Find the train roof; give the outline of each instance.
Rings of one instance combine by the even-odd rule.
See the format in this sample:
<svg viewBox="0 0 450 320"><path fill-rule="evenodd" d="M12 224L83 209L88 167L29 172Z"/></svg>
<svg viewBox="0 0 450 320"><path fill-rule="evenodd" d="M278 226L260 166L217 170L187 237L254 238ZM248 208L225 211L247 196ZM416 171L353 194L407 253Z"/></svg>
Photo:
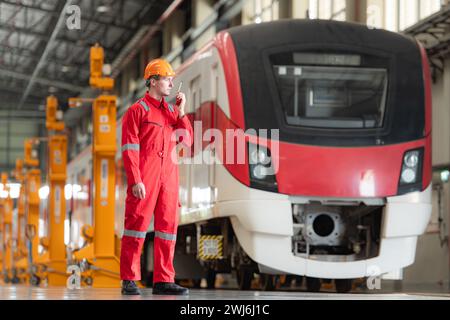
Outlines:
<svg viewBox="0 0 450 320"><path fill-rule="evenodd" d="M358 46L380 50L392 53L405 53L405 51L417 51L418 47L416 41L411 37L381 29L372 28L365 25L355 23L330 20L324 20L286 19L264 23L234 27L227 30L236 46L237 50L243 50L247 49L256 50L279 46L291 46L297 44L305 44L309 43L314 44L344 44L350 46Z"/></svg>

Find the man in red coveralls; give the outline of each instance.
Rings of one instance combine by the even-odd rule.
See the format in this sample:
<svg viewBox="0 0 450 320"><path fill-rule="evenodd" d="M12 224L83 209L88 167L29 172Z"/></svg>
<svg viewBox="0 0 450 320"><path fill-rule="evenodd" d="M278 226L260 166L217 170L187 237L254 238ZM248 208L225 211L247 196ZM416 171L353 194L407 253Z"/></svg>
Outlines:
<svg viewBox="0 0 450 320"><path fill-rule="evenodd" d="M172 133L177 129L184 129L183 142L190 147L192 143L192 127L184 111L186 101L185 94L178 92L175 106L169 104L163 99L170 94L173 84L173 78L175 74L170 64L162 59L153 59L146 67L144 77L148 90L143 98L139 100L128 109L123 118L122 131L122 155L128 183L125 211L125 219L120 261L120 270L122 282L122 294L129 295L139 295L140 293L135 281L141 279L140 268L140 261L142 248L152 215L154 212L154 261L153 294L160 294L183 295L188 294L188 290L174 283L175 272L173 262L178 222L178 165L171 160L171 153L176 144L175 139L171 139Z"/></svg>

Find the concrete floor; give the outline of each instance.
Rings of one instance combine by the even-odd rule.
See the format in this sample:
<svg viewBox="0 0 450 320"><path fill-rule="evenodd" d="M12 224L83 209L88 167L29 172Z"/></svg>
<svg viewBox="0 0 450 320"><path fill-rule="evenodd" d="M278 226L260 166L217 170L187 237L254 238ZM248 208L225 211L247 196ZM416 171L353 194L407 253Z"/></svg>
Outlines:
<svg viewBox="0 0 450 320"><path fill-rule="evenodd" d="M191 289L189 296L153 296L150 289L142 289L143 295L139 296L122 296L119 289L108 289L86 288L75 290L57 287L40 288L21 285L4 285L0 287L0 300L331 300L436 300L450 300L450 293L441 292L439 293L429 293L411 292L407 293L395 292L385 293L367 292L346 294L326 293L314 293L294 291L255 291L221 290Z"/></svg>

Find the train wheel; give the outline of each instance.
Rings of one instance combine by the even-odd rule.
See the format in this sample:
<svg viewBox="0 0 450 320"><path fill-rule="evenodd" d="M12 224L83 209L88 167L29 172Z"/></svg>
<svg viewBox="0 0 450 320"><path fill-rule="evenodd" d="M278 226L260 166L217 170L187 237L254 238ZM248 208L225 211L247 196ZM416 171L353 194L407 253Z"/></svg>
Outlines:
<svg viewBox="0 0 450 320"><path fill-rule="evenodd" d="M240 290L249 290L251 286L251 284L253 277L253 270L249 268L243 267L239 267L237 271L237 277L238 285Z"/></svg>
<svg viewBox="0 0 450 320"><path fill-rule="evenodd" d="M206 277L207 284L207 288L210 289L214 289L215 287L216 277L217 273L213 270L212 269L208 269Z"/></svg>
<svg viewBox="0 0 450 320"><path fill-rule="evenodd" d="M266 274L260 274L260 285L262 290L267 291L271 291L275 290L278 277L274 275Z"/></svg>
<svg viewBox="0 0 450 320"><path fill-rule="evenodd" d="M280 277L280 288L286 289L284 288L290 288L295 278L295 276L291 275L285 275L283 279L283 277Z"/></svg>
<svg viewBox="0 0 450 320"><path fill-rule="evenodd" d="M194 279L192 280L193 286L193 288L200 289L201 287L201 279Z"/></svg>
<svg viewBox="0 0 450 320"><path fill-rule="evenodd" d="M321 280L318 278L306 277L306 283L307 291L312 292L319 292L321 288Z"/></svg>
<svg viewBox="0 0 450 320"><path fill-rule="evenodd" d="M351 279L335 279L335 283L336 291L339 293L347 293L351 291L352 289L353 280Z"/></svg>
<svg viewBox="0 0 450 320"><path fill-rule="evenodd" d="M300 287L302 286L304 278L306 277L302 276L294 276L294 280L295 286Z"/></svg>

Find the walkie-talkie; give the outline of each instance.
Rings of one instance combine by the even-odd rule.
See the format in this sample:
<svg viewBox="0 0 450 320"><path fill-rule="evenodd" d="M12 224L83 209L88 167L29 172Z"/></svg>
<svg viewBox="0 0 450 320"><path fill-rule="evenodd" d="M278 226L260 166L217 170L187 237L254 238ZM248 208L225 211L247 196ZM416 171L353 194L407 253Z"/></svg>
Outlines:
<svg viewBox="0 0 450 320"><path fill-rule="evenodd" d="M177 92L177 96L180 91L182 87L183 82L181 81L178 88ZM181 101L182 100L177 97L176 100L176 105L180 105Z"/></svg>

